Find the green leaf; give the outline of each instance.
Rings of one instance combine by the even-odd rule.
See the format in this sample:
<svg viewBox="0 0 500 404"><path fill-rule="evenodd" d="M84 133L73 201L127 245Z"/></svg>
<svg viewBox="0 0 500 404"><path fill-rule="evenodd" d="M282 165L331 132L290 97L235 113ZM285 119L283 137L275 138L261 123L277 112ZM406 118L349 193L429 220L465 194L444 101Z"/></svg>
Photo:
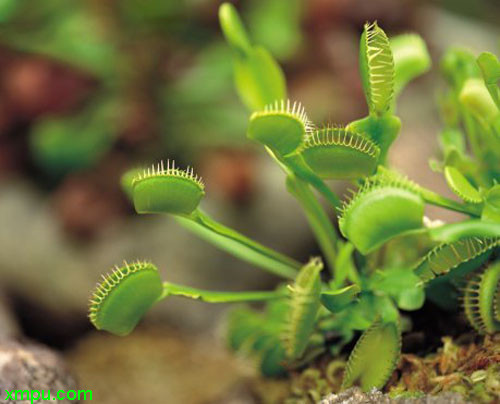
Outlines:
<svg viewBox="0 0 500 404"><path fill-rule="evenodd" d="M425 41L417 34L403 34L390 39L390 43L394 59L395 79L394 91L396 96L400 93L409 82L428 71L431 66L431 59Z"/></svg>
<svg viewBox="0 0 500 404"><path fill-rule="evenodd" d="M91 321L97 329L107 331L116 335L123 336L128 335L154 303L161 297L163 289L157 268L153 264L138 262L131 264L126 264L121 268L116 267L111 274L106 276L93 292L90 302L89 317Z"/></svg>
<svg viewBox="0 0 500 404"><path fill-rule="evenodd" d="M481 334L493 334L500 331L500 299L499 295L500 281L500 261L492 264L480 273L476 273L468 281L464 291L464 307L467 318L473 327Z"/></svg>
<svg viewBox="0 0 500 404"><path fill-rule="evenodd" d="M324 179L355 179L373 174L377 166L380 153L379 147L366 136L348 131L344 128L328 127L311 132L306 138L301 152L306 162L314 172Z"/></svg>
<svg viewBox="0 0 500 404"><path fill-rule="evenodd" d="M242 56L247 55L251 52L252 47L251 42L235 7L230 3L223 3L219 9L219 19L221 27L227 41L232 48Z"/></svg>
<svg viewBox="0 0 500 404"><path fill-rule="evenodd" d="M384 323L380 319L375 321L371 327L363 334L352 351L347 364L342 385L342 391L354 385L359 385L363 391L368 391L374 388L381 389L385 384L391 375L399 359L401 347L401 336L399 328L395 322Z"/></svg>
<svg viewBox="0 0 500 404"><path fill-rule="evenodd" d="M324 196L327 201L334 207L338 209L340 208L340 201L338 197L331 189L309 166L305 161L301 153L292 153L283 157L276 156L281 164L285 167L285 169L290 171L299 178L308 183Z"/></svg>
<svg viewBox="0 0 500 404"><path fill-rule="evenodd" d="M423 288L421 285L421 279L411 269L405 268L394 268L392 269L386 269L382 271L377 271L373 278L371 288L376 291L382 291L394 298L398 305L398 307L404 310L416 310L422 307L425 299L425 293Z"/></svg>
<svg viewBox="0 0 500 404"><path fill-rule="evenodd" d="M428 232L432 239L436 241L447 242L453 242L468 237L482 237L491 238L500 237L500 223L496 223L486 222L474 219L445 225L430 229Z"/></svg>
<svg viewBox="0 0 500 404"><path fill-rule="evenodd" d="M499 109L494 102L483 81L483 80L476 78L472 78L465 81L459 96L461 103L478 119L488 123L492 123L499 113Z"/></svg>
<svg viewBox="0 0 500 404"><path fill-rule="evenodd" d="M281 334L288 307L285 301L273 301L268 306L272 312L277 311L282 314L280 318L275 318L272 313L259 313L246 307L239 307L231 311L228 320L227 333L227 337L229 345L233 350L255 357L258 365L262 374L267 377L272 377L283 376L286 372L284 365L286 361L286 356L283 345L280 339Z"/></svg>
<svg viewBox="0 0 500 404"><path fill-rule="evenodd" d="M362 291L359 295L359 299L353 302L353 303L337 314L337 317L343 321L344 328L351 330L365 330L370 327L374 320L379 314L377 310L377 297L373 295L370 291Z"/></svg>
<svg viewBox="0 0 500 404"><path fill-rule="evenodd" d="M88 168L95 164L108 152L114 141L115 121L115 108L110 104L97 102L77 115L57 119L53 118L43 120L34 127L31 133L30 144L36 163L46 172L56 178L70 172Z"/></svg>
<svg viewBox="0 0 500 404"><path fill-rule="evenodd" d="M9 22L14 14L15 14L21 2L18 0L0 0L0 22L3 23Z"/></svg>
<svg viewBox="0 0 500 404"><path fill-rule="evenodd" d="M344 283L347 278L358 285L362 282L360 279L353 261L353 253L355 248L353 244L349 242L345 242L338 241L337 246L338 252L335 261L334 270L334 274L333 278L330 283L330 287L333 289L337 289L341 287Z"/></svg>
<svg viewBox="0 0 500 404"><path fill-rule="evenodd" d="M500 223L500 184L497 184L488 190L485 195L484 200L484 207L482 213L481 219L485 221L489 221L493 222Z"/></svg>
<svg viewBox="0 0 500 404"><path fill-rule="evenodd" d="M316 324L316 319L321 305L320 301L321 285L320 273L323 268L323 264L319 258L314 258L300 270L293 285L289 288L291 293L290 306L290 316L287 327L284 334L285 346L288 357L292 360L298 359L304 354Z"/></svg>
<svg viewBox="0 0 500 404"><path fill-rule="evenodd" d="M303 40L303 30L301 26L304 13L304 2L301 0L257 0L248 3L247 13L250 31L255 41L261 44L280 60L285 60L291 58L297 51Z"/></svg>
<svg viewBox="0 0 500 404"><path fill-rule="evenodd" d="M287 189L297 200L300 204L308 221L310 227L320 247L328 266L331 270L335 268L337 259L336 253L338 238L338 234L329 217L321 204L317 199L310 186L305 182L298 178L292 174L287 175L286 184Z"/></svg>
<svg viewBox="0 0 500 404"><path fill-rule="evenodd" d="M385 162L388 151L390 147L399 134L401 127L401 121L397 116L391 115L385 115L381 117L378 117L370 115L370 116L351 122L346 128L346 130L365 135L380 148L380 155L379 160L381 165Z"/></svg>
<svg viewBox="0 0 500 404"><path fill-rule="evenodd" d="M386 295L381 294L379 295L374 295L375 308L377 316L380 316L382 322L398 322L400 315L398 310L392 299Z"/></svg>
<svg viewBox="0 0 500 404"><path fill-rule="evenodd" d="M246 302L270 300L288 297L287 290L267 291L240 291L234 292L205 290L171 283L169 282L163 282L163 297L174 296L178 296L210 303L227 303Z"/></svg>
<svg viewBox="0 0 500 404"><path fill-rule="evenodd" d="M463 155L466 151L464 135L460 130L453 128L448 128L441 131L438 138L440 146L446 158L453 150Z"/></svg>
<svg viewBox="0 0 500 404"><path fill-rule="evenodd" d="M481 70L484 81L489 92L496 105L500 110L500 89L498 85L498 81L500 80L500 63L497 57L493 54L488 52L484 52L478 57L477 62Z"/></svg>
<svg viewBox="0 0 500 404"><path fill-rule="evenodd" d="M205 194L203 182L193 173L191 169L183 170L176 168L173 163L168 162L165 168L163 161L161 163L136 175L132 181L134 206L137 213L165 213L177 215L190 215L196 210Z"/></svg>
<svg viewBox="0 0 500 404"><path fill-rule="evenodd" d="M307 117L305 110L300 103L290 103L290 101L280 100L273 103L262 110L255 112L251 115L247 132L247 137L268 147L276 154L281 156L285 156L297 150L304 141L306 134L310 129L312 125Z"/></svg>
<svg viewBox="0 0 500 404"><path fill-rule="evenodd" d="M481 238L477 236L462 238L444 243L437 246L424 256L415 266L414 271L422 280L426 282L438 277L442 277L449 274L455 277L454 273L461 277L474 270L480 266L489 256L492 250L500 245L500 237L494 238Z"/></svg>
<svg viewBox="0 0 500 404"><path fill-rule="evenodd" d="M350 304L352 303L360 291L360 287L357 285L351 285L341 289L325 291L321 293L321 303L329 310L334 313L341 311Z"/></svg>
<svg viewBox="0 0 500 404"><path fill-rule="evenodd" d="M343 235L364 255L375 250L389 240L410 230L418 229L423 226L424 202L418 193L398 184L375 184L368 182L356 192L351 201L345 204L339 219L339 227Z"/></svg>
<svg viewBox="0 0 500 404"><path fill-rule="evenodd" d="M473 203L482 203L482 198L479 192L467 179L461 172L454 167L450 166L446 166L444 170L445 178L450 189L458 196L466 202Z"/></svg>
<svg viewBox="0 0 500 404"><path fill-rule="evenodd" d="M287 278L294 279L300 266L299 263L260 244L250 239L227 227L215 222L205 214L198 210L194 216L190 218L179 216L175 216L176 220L184 227L198 236L219 248L241 259L251 263L274 274Z"/></svg>
<svg viewBox="0 0 500 404"><path fill-rule="evenodd" d="M287 98L285 77L280 67L267 50L261 47L253 47L245 57L236 57L234 61L234 75L236 88L240 97L245 105L251 110L260 110L278 100L282 100Z"/></svg>
<svg viewBox="0 0 500 404"><path fill-rule="evenodd" d="M425 291L422 287L417 286L407 290L403 290L397 297L397 304L399 308L403 310L407 310L411 311L420 309L423 305L425 301Z"/></svg>
<svg viewBox="0 0 500 404"><path fill-rule="evenodd" d="M476 61L476 59L473 53L465 49L457 48L450 48L441 59L440 67L443 74L456 92L460 91L465 81L470 78L479 78L481 73Z"/></svg>
<svg viewBox="0 0 500 404"><path fill-rule="evenodd" d="M239 95L244 104L251 110L260 110L277 100L282 100L287 98L286 93L286 83L284 75L280 67L267 50L259 46L252 46L249 38L236 10L232 4L228 3L223 3L219 10L219 17L221 26L227 40L231 47L235 50L234 61L234 76L236 88Z"/></svg>
<svg viewBox="0 0 500 404"><path fill-rule="evenodd" d="M391 47L388 38L383 30L375 23L365 24L360 43L360 71L364 90L370 112L377 115L381 115L388 111L394 95L394 62Z"/></svg>
<svg viewBox="0 0 500 404"><path fill-rule="evenodd" d="M124 173L122 175L120 179L120 183L122 191L124 192L130 201L133 201L133 179L144 172L144 168L134 168L128 170Z"/></svg>

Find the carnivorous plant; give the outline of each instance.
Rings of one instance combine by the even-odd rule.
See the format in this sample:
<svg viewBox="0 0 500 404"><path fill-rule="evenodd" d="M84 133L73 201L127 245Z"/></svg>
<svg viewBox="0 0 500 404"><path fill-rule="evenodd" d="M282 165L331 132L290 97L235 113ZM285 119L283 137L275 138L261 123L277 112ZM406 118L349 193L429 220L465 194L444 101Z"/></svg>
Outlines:
<svg viewBox="0 0 500 404"><path fill-rule="evenodd" d="M329 351L334 357L354 338L358 338L347 362L342 390L358 384L364 390L383 387L393 372L400 356L402 332L409 330L404 312L420 310L426 298L447 309L461 304L471 326L481 334L500 332L500 183L500 63L494 55L485 52L477 58L463 49L452 49L442 58L441 69L450 87L439 99L444 127L439 136L442 158L431 161L432 169L441 173L458 199L449 199L412 181L388 165L388 152L401 130L401 121L397 114L397 98L409 82L429 70L431 63L424 41L416 33L389 38L376 22L365 24L360 43L360 72L369 115L346 125L317 125L309 120L304 106L287 98L286 82L281 68L267 50L252 42L234 7L224 3L220 8L221 28L233 53L235 86L242 100L251 112L247 137L262 146L272 159L282 168L288 191L300 204L323 254L300 263L249 238L209 217L201 208L205 193L203 183L192 168L180 169L171 161L126 174L122 183L139 214L169 214L183 226L230 254L283 278L283 282L273 291L226 292L202 290L163 281L157 268L151 262L136 262L117 267L97 286L90 300L90 319L96 328L121 336L129 334L151 306L174 295L214 303L265 302L264 311L240 305L229 314L228 338L231 349L244 352L255 359L262 374L270 377L284 375L290 370L302 367ZM424 214L425 205L434 205L464 214L463 221L447 224L427 219ZM348 197L339 197L325 180L348 180L354 189Z"/></svg>

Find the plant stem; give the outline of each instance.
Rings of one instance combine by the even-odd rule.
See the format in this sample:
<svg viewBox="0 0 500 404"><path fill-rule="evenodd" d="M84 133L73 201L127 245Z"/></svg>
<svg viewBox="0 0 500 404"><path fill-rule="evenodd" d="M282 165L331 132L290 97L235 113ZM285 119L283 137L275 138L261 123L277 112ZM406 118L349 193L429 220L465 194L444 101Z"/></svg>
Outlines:
<svg viewBox="0 0 500 404"><path fill-rule="evenodd" d="M419 186L421 194L425 201L431 204L462 213L475 217L479 217L481 213L481 209L479 206L469 205L463 204L453 200L449 199L438 194L428 189Z"/></svg>
<svg viewBox="0 0 500 404"><path fill-rule="evenodd" d="M163 292L158 300L161 300L169 296L180 296L212 303L231 303L240 302L261 301L280 298L284 298L288 296L287 290L269 291L245 291L237 292L215 291L204 290L172 283L168 282L163 282Z"/></svg>
<svg viewBox="0 0 500 404"><path fill-rule="evenodd" d="M475 158L479 161L481 161L483 156L478 140L477 132L477 128L472 116L469 112L464 109L466 108L461 108L461 110L463 117L464 124L471 149Z"/></svg>
<svg viewBox="0 0 500 404"><path fill-rule="evenodd" d="M188 217L176 217L177 221L182 225L195 233L207 241L241 259L249 262L276 275L291 279L294 279L302 265L297 261L287 256L277 252L215 221L199 209Z"/></svg>
<svg viewBox="0 0 500 404"><path fill-rule="evenodd" d="M287 178L287 188L292 195L296 198L301 205L304 211L313 232L319 244L331 271L335 269L336 245L338 235L329 218L311 190L308 184L291 174Z"/></svg>
<svg viewBox="0 0 500 404"><path fill-rule="evenodd" d="M468 237L500 238L500 223L488 222L480 220L475 219L471 220L443 225L432 229L428 229L428 232L432 239L442 242L453 242Z"/></svg>
<svg viewBox="0 0 500 404"><path fill-rule="evenodd" d="M311 170L300 154L294 154L292 155L281 158L282 163L294 174L311 185L326 198L333 207L338 211L341 207L341 203L338 197L325 183L318 175Z"/></svg>

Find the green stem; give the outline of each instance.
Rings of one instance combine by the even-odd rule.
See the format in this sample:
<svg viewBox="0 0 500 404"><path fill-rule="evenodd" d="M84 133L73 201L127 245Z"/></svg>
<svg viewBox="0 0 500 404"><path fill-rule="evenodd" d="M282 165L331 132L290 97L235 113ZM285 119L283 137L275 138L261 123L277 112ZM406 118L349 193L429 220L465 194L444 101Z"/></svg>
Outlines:
<svg viewBox="0 0 500 404"><path fill-rule="evenodd" d="M291 279L294 279L302 265L299 262L287 256L277 252L215 221L199 209L188 217L183 217L177 216L176 218L179 223L209 242L237 257L251 263L276 275Z"/></svg>
<svg viewBox="0 0 500 404"><path fill-rule="evenodd" d="M470 205L466 205L442 196L436 193L435 192L419 186L421 194L425 201L431 204L445 208L451 210L469 215L475 217L479 217L481 214L481 208L478 206Z"/></svg>
<svg viewBox="0 0 500 404"><path fill-rule="evenodd" d="M163 292L158 300L161 300L170 296L180 296L211 303L229 303L242 302L261 301L287 297L288 295L286 290L271 291L245 291L237 292L215 291L204 290L172 283L168 282L163 282Z"/></svg>
<svg viewBox="0 0 500 404"><path fill-rule="evenodd" d="M305 214L319 244L331 271L335 269L336 248L335 250L338 235L329 218L311 190L308 184L293 175L287 176L287 188L292 195L298 200L304 210Z"/></svg>
<svg viewBox="0 0 500 404"><path fill-rule="evenodd" d="M300 154L294 154L280 158L282 162L293 174L305 181L315 188L319 192L338 210L341 208L341 203L338 197L313 170L311 170Z"/></svg>
<svg viewBox="0 0 500 404"><path fill-rule="evenodd" d="M500 237L500 223L488 222L475 219L466 221L448 224L433 228L428 230L428 233L432 239L442 242L453 242L468 237L475 237L498 238Z"/></svg>
<svg viewBox="0 0 500 404"><path fill-rule="evenodd" d="M475 158L481 162L483 154L479 143L477 134L476 125L471 114L464 109L466 108L461 108L463 117L464 124L471 149Z"/></svg>

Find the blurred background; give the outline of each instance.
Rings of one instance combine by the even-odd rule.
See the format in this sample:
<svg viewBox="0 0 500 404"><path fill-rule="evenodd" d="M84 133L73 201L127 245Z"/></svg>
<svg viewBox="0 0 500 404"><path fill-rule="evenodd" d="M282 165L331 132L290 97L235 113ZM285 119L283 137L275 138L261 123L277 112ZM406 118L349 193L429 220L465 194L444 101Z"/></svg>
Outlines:
<svg viewBox="0 0 500 404"><path fill-rule="evenodd" d="M86 317L87 299L100 274L124 259L152 259L166 279L199 287L226 290L263 289L273 286L276 280L196 239L166 217L136 215L120 188L119 178L125 170L161 159L175 159L182 167L192 164L208 185L204 208L223 222L301 261L318 251L297 203L286 194L283 175L261 149L245 140L248 112L238 99L233 86L231 53L222 38L217 19L218 0L145 1L133 0L0 0L0 337L42 343L61 353L80 387L93 390L97 404L252 402L241 390L252 369L228 355L221 337L221 322L226 307L173 299L155 308L135 333L123 340L93 331ZM436 136L440 126L436 108L438 89L445 85L439 76L439 57L449 45L459 45L475 51L500 51L499 0L433 0L234 0L255 42L263 45L281 62L287 77L291 99L302 101L314 123L346 123L367 113L357 67L358 40L365 21L377 20L389 35L414 31L423 36L433 57L433 70L409 86L397 108L404 127L390 155L391 163L417 182L449 195L440 176L429 169L428 159L438 152ZM429 210L430 217L453 221L453 216L438 210Z"/></svg>

